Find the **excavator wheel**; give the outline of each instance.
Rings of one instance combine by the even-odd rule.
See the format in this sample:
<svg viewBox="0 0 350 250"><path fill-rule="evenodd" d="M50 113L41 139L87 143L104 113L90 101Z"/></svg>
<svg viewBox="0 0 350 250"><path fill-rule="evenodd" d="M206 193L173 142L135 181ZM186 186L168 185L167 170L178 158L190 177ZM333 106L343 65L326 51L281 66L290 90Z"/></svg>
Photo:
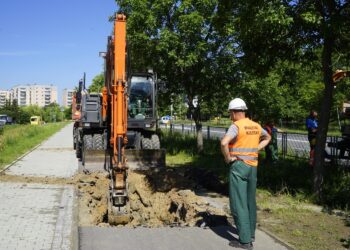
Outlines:
<svg viewBox="0 0 350 250"><path fill-rule="evenodd" d="M94 134L93 137L93 141L92 139L93 147L91 147L95 150L104 150L103 134Z"/></svg>
<svg viewBox="0 0 350 250"><path fill-rule="evenodd" d="M160 141L158 135L154 134L151 136L152 149L160 149Z"/></svg>
<svg viewBox="0 0 350 250"><path fill-rule="evenodd" d="M141 140L141 145L142 149L152 149L152 141L148 138L143 137Z"/></svg>
<svg viewBox="0 0 350 250"><path fill-rule="evenodd" d="M93 147L93 140L92 135L84 135L83 137L82 154L82 165L85 165L86 159L87 151L92 149Z"/></svg>
<svg viewBox="0 0 350 250"><path fill-rule="evenodd" d="M75 147L76 154L76 156L80 161L82 157L82 147L81 142L80 144L77 140L76 145L76 149Z"/></svg>

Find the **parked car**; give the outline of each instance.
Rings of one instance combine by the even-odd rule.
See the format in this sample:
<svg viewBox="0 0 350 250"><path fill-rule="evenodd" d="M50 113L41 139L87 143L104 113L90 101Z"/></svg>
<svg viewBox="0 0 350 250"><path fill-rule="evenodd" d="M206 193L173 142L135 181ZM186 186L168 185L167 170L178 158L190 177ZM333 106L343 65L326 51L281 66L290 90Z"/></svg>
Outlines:
<svg viewBox="0 0 350 250"><path fill-rule="evenodd" d="M167 115L162 117L161 118L160 120L162 124L170 124L171 117Z"/></svg>
<svg viewBox="0 0 350 250"><path fill-rule="evenodd" d="M42 125L43 123L42 118L41 120L41 116L31 116L30 121L31 125Z"/></svg>
<svg viewBox="0 0 350 250"><path fill-rule="evenodd" d="M3 125L8 124L13 124L13 120L12 117L9 116L5 114L0 114L0 123L3 123Z"/></svg>

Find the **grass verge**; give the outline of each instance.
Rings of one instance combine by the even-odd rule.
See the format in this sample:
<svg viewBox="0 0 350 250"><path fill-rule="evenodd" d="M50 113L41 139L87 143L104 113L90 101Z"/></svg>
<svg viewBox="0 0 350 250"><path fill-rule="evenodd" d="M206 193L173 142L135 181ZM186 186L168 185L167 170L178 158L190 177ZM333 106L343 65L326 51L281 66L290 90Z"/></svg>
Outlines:
<svg viewBox="0 0 350 250"><path fill-rule="evenodd" d="M66 122L59 123L49 123L45 125L40 126L26 125L17 125L5 126L3 130L0 133L0 170L17 158L55 133L69 123Z"/></svg>
<svg viewBox="0 0 350 250"><path fill-rule="evenodd" d="M264 189L257 190L257 203L259 208L258 213L258 221L259 225L265 228L293 246L297 249L303 249L307 250L312 249L340 249L349 248L350 236L349 219L329 214L322 211L321 207L315 205L297 196L291 195L287 193L280 194L272 193Z"/></svg>
<svg viewBox="0 0 350 250"><path fill-rule="evenodd" d="M336 216L322 210L331 211L315 204L315 200L312 194L312 170L304 160L289 159L281 160L276 164L264 164L262 153L259 166L258 177L257 204L259 208L258 215L259 224L280 238L299 249L342 249L350 247L350 216ZM196 152L196 138L190 135L183 136L182 134L165 132L162 139L163 146L167 149L167 166L174 167L186 167L201 168L200 172L210 171L209 178L204 181L216 179L221 184L219 192L227 194L227 180L228 168L224 162L220 152L220 145L218 140L204 140L204 153L199 156ZM323 207L349 209L350 201L350 173L332 166L327 166L325 175ZM218 186L210 184L211 187Z"/></svg>

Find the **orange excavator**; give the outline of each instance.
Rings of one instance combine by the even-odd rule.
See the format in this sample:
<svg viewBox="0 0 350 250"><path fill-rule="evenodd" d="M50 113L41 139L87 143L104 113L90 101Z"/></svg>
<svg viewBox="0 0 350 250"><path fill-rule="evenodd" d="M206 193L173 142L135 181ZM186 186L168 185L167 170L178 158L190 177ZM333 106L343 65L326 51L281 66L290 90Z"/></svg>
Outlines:
<svg viewBox="0 0 350 250"><path fill-rule="evenodd" d="M108 219L111 224L127 223L129 220L125 207L127 200L127 170L125 154L125 147L128 143L127 134L127 96L126 55L126 17L119 13L116 17L114 28L114 37L109 37L106 58L106 64L105 85L102 91L102 120L107 122L107 130L109 133L109 139L110 157L107 163L107 168L110 174L111 182L109 196L109 204Z"/></svg>
<svg viewBox="0 0 350 250"><path fill-rule="evenodd" d="M152 168L165 166L165 150L161 149L156 127L157 121L157 80L153 72L139 73L132 73L127 70L126 18L123 14L117 14L115 18L113 35L108 37L107 50L103 55L105 62L105 84L101 93L90 93L84 90L81 91L80 114L74 134L77 157L81 160L84 171L108 170L110 178L108 218L110 224L125 224L129 222L128 185L127 176L129 170L146 170Z"/></svg>

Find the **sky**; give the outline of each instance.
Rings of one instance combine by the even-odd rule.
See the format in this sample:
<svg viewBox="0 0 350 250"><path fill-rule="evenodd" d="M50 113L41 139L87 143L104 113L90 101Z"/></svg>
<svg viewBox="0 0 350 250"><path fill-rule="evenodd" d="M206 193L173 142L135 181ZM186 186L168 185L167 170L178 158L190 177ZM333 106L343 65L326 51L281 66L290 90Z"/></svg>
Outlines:
<svg viewBox="0 0 350 250"><path fill-rule="evenodd" d="M103 71L103 59L99 57L99 51L106 51L107 37L112 32L113 24L107 20L118 9L115 0L0 0L0 90L8 90L18 84L52 84L58 87L58 102L62 104L62 92L64 88L73 89L76 85L86 71L86 85L88 86L96 75Z"/></svg>

